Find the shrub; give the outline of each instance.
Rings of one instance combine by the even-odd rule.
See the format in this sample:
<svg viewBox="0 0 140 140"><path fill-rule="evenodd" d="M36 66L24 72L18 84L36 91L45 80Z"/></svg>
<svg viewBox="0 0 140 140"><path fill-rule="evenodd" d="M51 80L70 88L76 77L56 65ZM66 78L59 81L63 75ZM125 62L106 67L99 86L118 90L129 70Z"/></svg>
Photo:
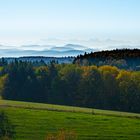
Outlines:
<svg viewBox="0 0 140 140"><path fill-rule="evenodd" d="M53 134L48 134L45 140L77 140L77 136L75 132L73 131L60 130L60 131L55 134L51 133Z"/></svg>
<svg viewBox="0 0 140 140"><path fill-rule="evenodd" d="M0 139L3 140L8 140L14 137L15 132L14 131L14 127L9 120L7 116L4 112L0 112Z"/></svg>

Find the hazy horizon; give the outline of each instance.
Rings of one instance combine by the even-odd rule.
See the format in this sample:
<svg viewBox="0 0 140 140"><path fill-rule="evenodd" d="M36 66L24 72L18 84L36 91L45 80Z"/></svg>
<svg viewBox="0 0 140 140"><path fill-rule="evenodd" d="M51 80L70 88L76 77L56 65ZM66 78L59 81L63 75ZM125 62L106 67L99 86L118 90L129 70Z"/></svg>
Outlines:
<svg viewBox="0 0 140 140"><path fill-rule="evenodd" d="M48 46L63 46L67 44L75 44L84 46L88 48L101 50L119 48L140 48L140 8L140 1L136 0L129 0L125 1L121 0L58 0L29 0L20 0L22 1L14 0L5 0L0 2L0 20L1 18L0 27L0 49L11 49L36 50L48 49ZM41 47L35 48L36 44Z"/></svg>

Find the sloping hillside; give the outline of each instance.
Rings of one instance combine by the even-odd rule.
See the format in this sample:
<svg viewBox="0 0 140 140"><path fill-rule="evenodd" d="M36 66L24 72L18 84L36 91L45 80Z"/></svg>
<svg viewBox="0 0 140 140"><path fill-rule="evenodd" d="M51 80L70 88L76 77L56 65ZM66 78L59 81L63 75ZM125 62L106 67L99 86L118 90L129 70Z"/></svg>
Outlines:
<svg viewBox="0 0 140 140"><path fill-rule="evenodd" d="M4 110L10 119L11 121L15 126L16 135L15 138L17 140L44 140L47 135L51 133L55 133L62 129L69 131L74 131L80 140L97 139L103 140L105 139L110 140L127 139L132 139L139 140L140 138L140 114L127 113L110 111L100 110L85 108L62 106L46 104L32 103L12 101L1 100L0 103L0 110Z"/></svg>

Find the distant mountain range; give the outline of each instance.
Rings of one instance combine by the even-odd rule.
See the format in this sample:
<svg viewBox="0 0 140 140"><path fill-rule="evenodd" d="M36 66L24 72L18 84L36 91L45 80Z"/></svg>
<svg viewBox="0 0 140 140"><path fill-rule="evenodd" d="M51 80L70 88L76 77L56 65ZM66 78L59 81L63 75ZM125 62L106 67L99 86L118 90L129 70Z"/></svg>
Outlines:
<svg viewBox="0 0 140 140"><path fill-rule="evenodd" d="M6 47L1 45L0 46L0 57L12 57L29 56L39 56L56 57L72 56L76 56L80 54L84 54L86 52L94 52L95 50L81 45L73 44L66 44L68 45L60 46L38 45L29 45L18 47L18 49L11 46Z"/></svg>

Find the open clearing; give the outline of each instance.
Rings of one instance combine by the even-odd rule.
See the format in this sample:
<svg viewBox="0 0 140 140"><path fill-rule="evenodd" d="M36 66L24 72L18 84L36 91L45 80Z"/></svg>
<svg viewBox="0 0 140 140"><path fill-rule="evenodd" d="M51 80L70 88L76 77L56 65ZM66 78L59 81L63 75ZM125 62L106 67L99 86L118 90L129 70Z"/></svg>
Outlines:
<svg viewBox="0 0 140 140"><path fill-rule="evenodd" d="M15 138L17 140L44 140L46 135L50 133L55 133L62 129L70 131L74 131L78 136L78 139L83 140L133 140L139 140L140 138L140 114L110 111L94 109L87 108L73 107L64 106L47 104L34 103L22 102L2 100L0 100L0 110L4 110L10 119L11 121L15 126L16 135Z"/></svg>

